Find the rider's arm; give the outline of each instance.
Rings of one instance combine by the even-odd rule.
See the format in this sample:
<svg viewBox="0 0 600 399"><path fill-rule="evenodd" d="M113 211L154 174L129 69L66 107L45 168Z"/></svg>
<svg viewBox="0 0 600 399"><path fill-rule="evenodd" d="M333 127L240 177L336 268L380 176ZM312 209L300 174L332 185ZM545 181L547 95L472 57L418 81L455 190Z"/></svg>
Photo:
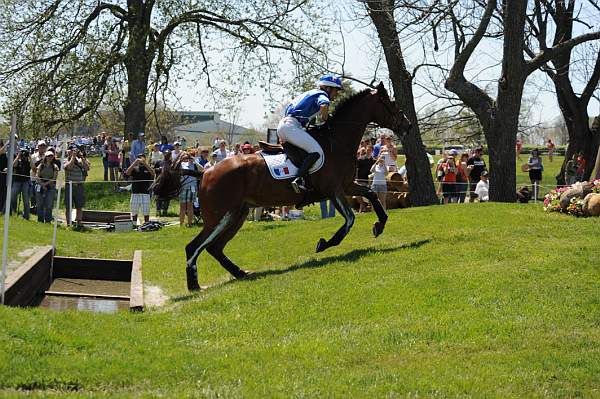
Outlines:
<svg viewBox="0 0 600 399"><path fill-rule="evenodd" d="M320 110L321 118L323 122L327 121L327 120L329 116L329 104L323 104L321 105L320 106Z"/></svg>

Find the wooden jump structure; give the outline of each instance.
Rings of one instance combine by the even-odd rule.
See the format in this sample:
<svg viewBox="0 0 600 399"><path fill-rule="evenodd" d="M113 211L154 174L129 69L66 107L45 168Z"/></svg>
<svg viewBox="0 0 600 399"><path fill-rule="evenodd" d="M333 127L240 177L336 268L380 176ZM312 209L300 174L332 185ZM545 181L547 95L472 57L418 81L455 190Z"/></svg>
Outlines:
<svg viewBox="0 0 600 399"><path fill-rule="evenodd" d="M93 298L98 301L109 300L125 302L131 311L143 311L144 307L142 272L142 251L135 251L132 260L124 260L68 257L52 256L52 246L42 248L24 262L18 269L8 276L6 281L5 304L9 306L16 306L25 307L42 305L49 297L70 298ZM110 292L102 292L103 289Z"/></svg>

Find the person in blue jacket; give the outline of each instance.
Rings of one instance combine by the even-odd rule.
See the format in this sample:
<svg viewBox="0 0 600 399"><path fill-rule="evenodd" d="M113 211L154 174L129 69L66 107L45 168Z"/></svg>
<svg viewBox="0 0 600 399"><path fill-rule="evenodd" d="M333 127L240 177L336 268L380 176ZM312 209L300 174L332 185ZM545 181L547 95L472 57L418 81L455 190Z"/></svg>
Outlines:
<svg viewBox="0 0 600 399"><path fill-rule="evenodd" d="M322 162L323 158L323 151L317 141L308 134L305 129L310 119L320 114L321 121L326 122L329 116L329 109L330 103L337 95L338 91L343 90L341 78L333 75L327 75L320 78L317 82L317 89L310 90L300 95L293 99L286 109L284 118L279 122L278 129L278 135L282 143L288 142L307 151L308 153L297 173L296 177L291 184L295 192L299 193L307 190L305 179L310 169L317 161Z"/></svg>

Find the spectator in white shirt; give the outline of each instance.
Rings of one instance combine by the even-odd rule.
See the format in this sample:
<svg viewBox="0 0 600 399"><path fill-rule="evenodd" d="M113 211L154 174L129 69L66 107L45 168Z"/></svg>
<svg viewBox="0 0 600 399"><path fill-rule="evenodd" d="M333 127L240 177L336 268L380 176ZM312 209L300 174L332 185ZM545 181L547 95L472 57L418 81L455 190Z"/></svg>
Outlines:
<svg viewBox="0 0 600 399"><path fill-rule="evenodd" d="M220 162L226 158L229 154L226 148L226 144L227 144L225 140L222 140L219 144L219 148L212 153L216 154L217 158L216 159L217 163Z"/></svg>
<svg viewBox="0 0 600 399"><path fill-rule="evenodd" d="M373 177L371 189L375 192L384 209L386 209L387 183L386 177L388 171L385 162L385 158L382 153L382 156L379 156L376 161L371 168L371 172L373 173Z"/></svg>
<svg viewBox="0 0 600 399"><path fill-rule="evenodd" d="M477 184L475 189L475 193L478 197L480 202L484 202L489 201L489 186L488 175L487 171L483 171L481 174L481 178L479 182Z"/></svg>
<svg viewBox="0 0 600 399"><path fill-rule="evenodd" d="M150 158L150 165L154 166L158 163L162 162L164 158L164 154L160 151L160 143L155 143L152 150Z"/></svg>
<svg viewBox="0 0 600 399"><path fill-rule="evenodd" d="M173 163L177 162L179 157L182 153L181 148L181 144L179 141L175 141L177 142L174 142L174 148L171 152L171 156L172 160Z"/></svg>

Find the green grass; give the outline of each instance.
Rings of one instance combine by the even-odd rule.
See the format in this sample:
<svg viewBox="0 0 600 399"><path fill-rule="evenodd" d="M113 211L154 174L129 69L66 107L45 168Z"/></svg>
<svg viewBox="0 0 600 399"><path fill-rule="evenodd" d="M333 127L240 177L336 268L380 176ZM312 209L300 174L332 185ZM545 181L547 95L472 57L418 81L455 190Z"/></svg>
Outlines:
<svg viewBox="0 0 600 399"><path fill-rule="evenodd" d="M580 219L542 212L540 206L492 203L439 206L392 211L385 233L375 240L369 233L374 214L360 214L352 231L341 245L317 255L312 252L319 237L329 238L342 222L340 217L327 220L246 224L227 249L228 255L244 267L260 272L256 280L229 283L229 275L205 253L199 258L201 283L215 286L199 294L189 294L185 288L183 247L198 230L173 227L150 233L81 233L59 230L59 254L131 258L134 249L143 249L145 285L160 286L171 298L164 308L150 308L143 314L56 313L40 309L0 308L0 396L145 397L343 397L556 397L600 397L600 263L598 257L599 219ZM14 218L11 225L11 251L50 242L51 228Z"/></svg>

